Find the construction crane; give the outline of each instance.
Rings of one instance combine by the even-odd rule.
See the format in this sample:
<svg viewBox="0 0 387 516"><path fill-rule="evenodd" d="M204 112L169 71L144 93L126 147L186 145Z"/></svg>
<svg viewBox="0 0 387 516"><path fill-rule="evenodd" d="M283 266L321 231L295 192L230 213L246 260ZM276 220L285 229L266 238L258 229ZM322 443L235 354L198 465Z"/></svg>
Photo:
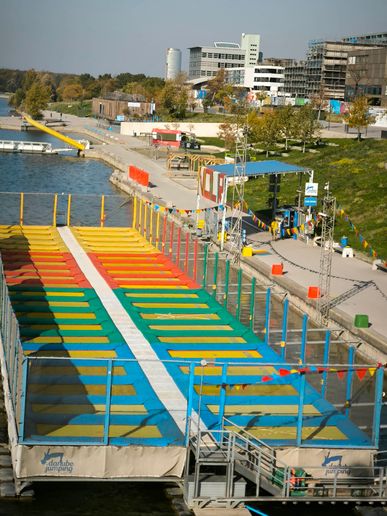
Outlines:
<svg viewBox="0 0 387 516"><path fill-rule="evenodd" d="M242 225L244 202L244 191L246 179L247 141L247 137L248 129L246 124L242 129L242 133L238 137L236 143L235 161L233 179L232 210L231 225L229 233L230 251L233 263L239 264L242 247Z"/></svg>
<svg viewBox="0 0 387 516"><path fill-rule="evenodd" d="M319 283L320 297L318 298L317 307L319 314L321 323L327 326L330 307L330 288L334 235L334 231L336 208L336 198L332 196L329 190L329 182L324 187L325 193L322 211L319 215L322 221L321 244L319 278Z"/></svg>

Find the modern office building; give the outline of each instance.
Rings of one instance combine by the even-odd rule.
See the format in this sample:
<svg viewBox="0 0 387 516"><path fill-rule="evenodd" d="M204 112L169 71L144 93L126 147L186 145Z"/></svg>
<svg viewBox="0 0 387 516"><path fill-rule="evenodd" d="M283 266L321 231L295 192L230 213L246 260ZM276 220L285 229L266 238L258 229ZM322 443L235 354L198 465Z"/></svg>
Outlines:
<svg viewBox="0 0 387 516"><path fill-rule="evenodd" d="M343 38L342 41L349 43L356 44L360 44L364 45L365 44L381 46L387 46L387 32L382 33L378 33L368 34L356 36L351 36Z"/></svg>
<svg viewBox="0 0 387 516"><path fill-rule="evenodd" d="M346 75L348 56L349 51L371 48L369 45L354 44L345 42L315 40L310 42L305 65L306 85L306 94L309 98L318 95L327 99L333 99L344 100Z"/></svg>
<svg viewBox="0 0 387 516"><path fill-rule="evenodd" d="M244 67L247 68L256 66L259 60L260 48L260 35L256 34L248 34L242 33L241 38L241 49L245 51L245 58Z"/></svg>
<svg viewBox="0 0 387 516"><path fill-rule="evenodd" d="M376 106L387 107L387 46L383 48L371 48L354 50L348 53L348 63L346 73L345 100L351 101L356 95L364 95L368 97L369 103Z"/></svg>
<svg viewBox="0 0 387 516"><path fill-rule="evenodd" d="M180 49L172 48L168 48L166 51L165 79L168 80L175 79L181 72L182 53Z"/></svg>
<svg viewBox="0 0 387 516"><path fill-rule="evenodd" d="M306 61L294 61L286 66L285 65L284 72L284 91L292 97L305 98L307 94L306 64Z"/></svg>
<svg viewBox="0 0 387 516"><path fill-rule="evenodd" d="M248 67L252 67L256 65L259 58L260 36L257 34L242 34L241 44L229 42L215 42L213 46L198 46L189 48L190 53L189 58L189 79L210 78L214 78L221 68L227 69Z"/></svg>

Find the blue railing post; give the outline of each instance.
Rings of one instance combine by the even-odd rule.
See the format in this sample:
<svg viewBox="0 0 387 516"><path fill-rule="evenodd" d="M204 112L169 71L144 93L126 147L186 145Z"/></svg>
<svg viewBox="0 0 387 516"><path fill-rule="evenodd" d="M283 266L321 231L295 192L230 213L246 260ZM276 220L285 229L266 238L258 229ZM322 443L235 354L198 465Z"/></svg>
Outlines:
<svg viewBox="0 0 387 516"><path fill-rule="evenodd" d="M22 371L22 388L20 396L20 410L19 433L19 442L24 442L25 434L24 436L25 430L25 420L26 406L27 390L28 372L28 368L29 358L25 357L23 360Z"/></svg>
<svg viewBox="0 0 387 516"><path fill-rule="evenodd" d="M346 387L345 404L346 408L345 409L345 416L349 418L352 390L352 383L354 371L353 368L355 357L355 348L352 346L350 346L348 352L348 363L349 367L347 377Z"/></svg>
<svg viewBox="0 0 387 516"><path fill-rule="evenodd" d="M325 370L323 371L322 376L322 382L321 395L324 400L326 397L327 387L328 371L326 370L328 366L329 362L330 344L331 334L330 330L327 330L325 334L324 354L323 355L323 366Z"/></svg>
<svg viewBox="0 0 387 516"><path fill-rule="evenodd" d="M379 447L380 425L381 419L381 415L383 400L383 391L384 371L384 367L379 367L376 371L375 396L374 410L373 419L372 440L375 448L378 449Z"/></svg>
<svg viewBox="0 0 387 516"><path fill-rule="evenodd" d="M282 361L285 361L286 355L287 332L288 326L288 319L289 301L287 297L284 302L283 309L282 329L281 340L281 350L280 354Z"/></svg>
<svg viewBox="0 0 387 516"><path fill-rule="evenodd" d="M189 369L189 381L187 397L186 423L185 430L185 446L187 446L189 442L189 427L193 406L194 387L195 367L195 363L191 361ZM200 421L198 423L200 426Z"/></svg>
<svg viewBox="0 0 387 516"><path fill-rule="evenodd" d="M307 334L308 318L307 314L304 314L302 324L301 344L300 357L300 364L304 364L306 360L306 352L307 338Z"/></svg>
<svg viewBox="0 0 387 516"><path fill-rule="evenodd" d="M267 290L266 294L265 315L265 332L264 341L267 346L269 343L270 323L270 317L271 297L271 291L270 286Z"/></svg>
<svg viewBox="0 0 387 516"><path fill-rule="evenodd" d="M223 423L223 419L225 411L226 395L227 368L228 366L227 364L223 364L222 368L221 385L219 403L219 409L218 420L219 428L222 429Z"/></svg>
<svg viewBox="0 0 387 516"><path fill-rule="evenodd" d="M109 440L109 429L110 425L111 405L112 381L113 361L110 359L107 364L106 392L105 405L104 431L103 438L103 444L108 446Z"/></svg>
<svg viewBox="0 0 387 516"><path fill-rule="evenodd" d="M305 389L306 381L305 374L301 374L299 382L299 389L298 410L297 425L296 442L296 446L301 446L302 440L303 415L304 400L305 394Z"/></svg>
<svg viewBox="0 0 387 516"><path fill-rule="evenodd" d="M242 284L242 270L241 267L238 271L237 282L237 296L236 309L236 313L235 317L239 320L240 320L241 308L241 304Z"/></svg>
<svg viewBox="0 0 387 516"><path fill-rule="evenodd" d="M250 305L249 321L249 325L251 330L254 331L254 324L255 304L255 297L256 279L257 278L253 277L251 283Z"/></svg>

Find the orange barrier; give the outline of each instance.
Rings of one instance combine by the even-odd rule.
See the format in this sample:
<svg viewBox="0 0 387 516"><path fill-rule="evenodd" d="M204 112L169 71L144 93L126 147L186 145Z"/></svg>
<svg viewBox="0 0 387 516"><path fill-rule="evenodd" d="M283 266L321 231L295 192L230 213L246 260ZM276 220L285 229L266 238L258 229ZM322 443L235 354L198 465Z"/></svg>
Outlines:
<svg viewBox="0 0 387 516"><path fill-rule="evenodd" d="M273 275L282 275L283 273L283 265L282 263L280 264L272 264L271 273Z"/></svg>
<svg viewBox="0 0 387 516"><path fill-rule="evenodd" d="M321 295L319 287L315 286L309 286L308 291L308 298L313 299L320 298L320 294Z"/></svg>
<svg viewBox="0 0 387 516"><path fill-rule="evenodd" d="M147 187L149 186L149 173L136 167L130 164L129 169L129 178L135 181L141 185Z"/></svg>

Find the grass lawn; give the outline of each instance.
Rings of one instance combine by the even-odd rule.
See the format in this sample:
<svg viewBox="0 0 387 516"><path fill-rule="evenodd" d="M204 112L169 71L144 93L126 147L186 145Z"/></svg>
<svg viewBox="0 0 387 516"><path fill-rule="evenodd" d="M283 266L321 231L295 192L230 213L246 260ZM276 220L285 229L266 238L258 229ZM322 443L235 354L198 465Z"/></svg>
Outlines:
<svg viewBox="0 0 387 516"><path fill-rule="evenodd" d="M86 100L84 101L61 102L53 103L49 103L48 109L55 111L59 113L69 114L81 117L91 116L91 100Z"/></svg>
<svg viewBox="0 0 387 516"><path fill-rule="evenodd" d="M277 159L309 168L315 170L315 181L319 183L319 201L323 196L323 186L329 180L331 192L337 199L337 205L342 207L363 236L377 252L379 256L387 259L387 141L369 139L358 142L351 139L337 139L329 141L339 144L337 147L328 146L320 147L318 154L304 153L297 151L290 151L289 156L285 158L272 157L267 159ZM245 198L252 210L267 209L268 196L268 178L248 180L245 187ZM279 194L279 204L294 204L298 182L298 178L292 175L283 177ZM338 216L336 226L336 241L343 235L349 236L349 245L357 249L362 249L358 239L348 223ZM266 160L265 155L259 154L256 160Z"/></svg>

